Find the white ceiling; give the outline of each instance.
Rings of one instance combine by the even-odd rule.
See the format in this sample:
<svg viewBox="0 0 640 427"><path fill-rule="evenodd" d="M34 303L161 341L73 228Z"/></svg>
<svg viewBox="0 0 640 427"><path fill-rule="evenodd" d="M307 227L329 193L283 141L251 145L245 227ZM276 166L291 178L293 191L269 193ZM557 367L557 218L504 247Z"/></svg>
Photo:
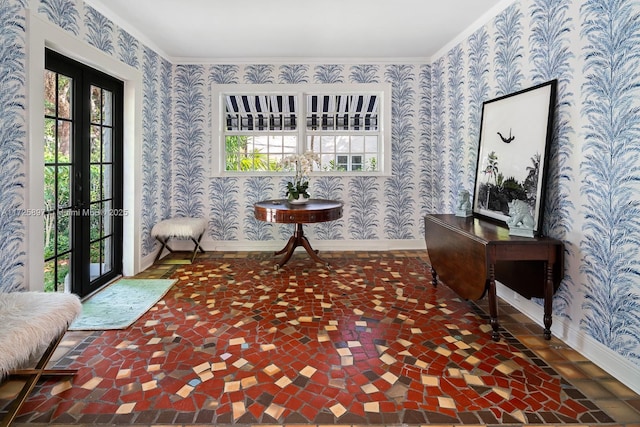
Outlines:
<svg viewBox="0 0 640 427"><path fill-rule="evenodd" d="M189 62L219 62L228 59L240 62L264 59L302 60L306 58L332 58L346 60L362 59L429 58L452 42L488 21L514 0L324 0L320 1L298 0L85 0L90 5L143 42L174 61Z"/></svg>

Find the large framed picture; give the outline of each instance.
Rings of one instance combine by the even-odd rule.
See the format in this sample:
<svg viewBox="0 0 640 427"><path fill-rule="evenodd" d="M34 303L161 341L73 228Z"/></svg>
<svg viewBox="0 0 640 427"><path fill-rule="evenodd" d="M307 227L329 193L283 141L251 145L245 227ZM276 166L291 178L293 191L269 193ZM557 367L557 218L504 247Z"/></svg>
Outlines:
<svg viewBox="0 0 640 427"><path fill-rule="evenodd" d="M539 235L541 231L545 182L545 171L548 155L548 149L552 136L557 79L527 89L484 102L482 107L481 124L473 204L473 214L510 224L515 221L512 217L516 209L527 224L517 224L533 230L532 235Z"/></svg>

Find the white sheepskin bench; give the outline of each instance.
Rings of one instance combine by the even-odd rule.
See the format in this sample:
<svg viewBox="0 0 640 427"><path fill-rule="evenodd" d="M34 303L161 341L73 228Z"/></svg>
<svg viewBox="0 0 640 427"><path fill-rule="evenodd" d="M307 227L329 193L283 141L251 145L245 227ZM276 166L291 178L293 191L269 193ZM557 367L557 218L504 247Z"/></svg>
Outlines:
<svg viewBox="0 0 640 427"><path fill-rule="evenodd" d="M207 221L203 218L177 217L161 220L152 229L151 236L157 239L162 245L154 261L157 261L161 256L165 248L170 252L174 252L168 245L169 239L190 239L195 245L192 256L191 263L194 260L198 250L205 252L200 243L206 229Z"/></svg>
<svg viewBox="0 0 640 427"><path fill-rule="evenodd" d="M27 377L26 383L16 397L8 407L0 425L9 425L41 376L46 375L75 375L75 370L51 370L45 368L72 321L81 313L82 305L77 295L51 292L0 292L0 381L9 376ZM25 369L26 364L40 357L34 368Z"/></svg>

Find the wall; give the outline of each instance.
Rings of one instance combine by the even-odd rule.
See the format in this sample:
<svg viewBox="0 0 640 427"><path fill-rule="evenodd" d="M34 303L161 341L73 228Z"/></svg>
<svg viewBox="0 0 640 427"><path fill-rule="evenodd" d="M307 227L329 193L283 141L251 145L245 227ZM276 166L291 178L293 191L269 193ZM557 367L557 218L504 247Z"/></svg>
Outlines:
<svg viewBox="0 0 640 427"><path fill-rule="evenodd" d="M614 373L628 385L640 390L640 159L640 115L640 73L640 1L520 0L460 43L447 47L432 61L432 160L430 164L432 204L438 212L451 212L458 190L473 188L481 107L482 100L490 99L557 78L559 82L555 126L548 173L547 204L544 214L544 233L563 241L566 247L565 278L554 299L554 333ZM539 306L523 301L502 287L501 296L534 315L533 319L543 319Z"/></svg>
<svg viewBox="0 0 640 427"><path fill-rule="evenodd" d="M10 291L20 289L24 279L26 258L25 237L26 231L25 218L21 211L25 206L25 173L27 128L25 112L26 108L26 48L25 39L26 15L23 2L12 0L0 0L0 68L0 138L0 291Z"/></svg>
<svg viewBox="0 0 640 427"><path fill-rule="evenodd" d="M317 248L369 249L376 248L384 249L401 244L424 248L421 219L424 213L422 183L425 178L421 169L424 159L423 149L427 144L425 129L420 127L428 123L429 106L427 96L429 89L428 66L417 64L315 64L177 65L175 72L174 88L175 156L174 205L176 214L210 217L210 227L205 246L221 249L278 249L291 234L293 226L259 222L253 216L253 204L260 200L285 197L287 177L236 177L212 178L209 158L213 137L211 127L211 83L279 84L284 83L365 83L388 82L392 84L392 156L393 172L391 177L311 177L310 190L313 197L343 200L345 205L343 218L332 222L306 226L305 232ZM147 241L146 253L152 250L152 241Z"/></svg>

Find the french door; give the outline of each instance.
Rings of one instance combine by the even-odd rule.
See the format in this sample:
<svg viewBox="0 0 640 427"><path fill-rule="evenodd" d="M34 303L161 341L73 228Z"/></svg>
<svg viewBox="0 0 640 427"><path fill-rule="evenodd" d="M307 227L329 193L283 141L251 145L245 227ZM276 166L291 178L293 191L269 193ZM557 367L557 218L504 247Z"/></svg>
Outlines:
<svg viewBox="0 0 640 427"><path fill-rule="evenodd" d="M83 298L122 273L122 220L125 213L122 208L122 140L123 82L47 49L45 59L45 161L44 165L45 209L44 213L45 233L45 291L71 291Z"/></svg>

